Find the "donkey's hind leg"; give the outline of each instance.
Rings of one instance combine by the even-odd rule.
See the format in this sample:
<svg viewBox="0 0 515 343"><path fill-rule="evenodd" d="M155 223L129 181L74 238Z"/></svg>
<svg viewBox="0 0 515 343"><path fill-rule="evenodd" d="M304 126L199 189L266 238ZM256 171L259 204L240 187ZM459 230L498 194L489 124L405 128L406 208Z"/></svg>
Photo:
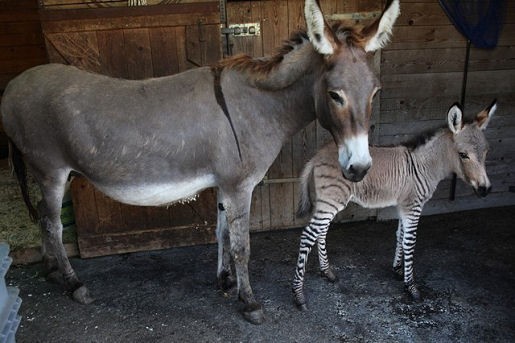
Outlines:
<svg viewBox="0 0 515 343"><path fill-rule="evenodd" d="M43 258L49 268L57 267L57 269L49 274L48 278L58 281L64 284L67 289L73 293L73 298L80 303L90 303L92 300L86 287L82 285L75 273L68 259L62 240L62 225L60 217L62 200L68 175L68 172L61 172L50 175L40 173L32 171L40 187L42 195L42 199L38 205L38 210L40 218L40 225L42 234L43 248Z"/></svg>

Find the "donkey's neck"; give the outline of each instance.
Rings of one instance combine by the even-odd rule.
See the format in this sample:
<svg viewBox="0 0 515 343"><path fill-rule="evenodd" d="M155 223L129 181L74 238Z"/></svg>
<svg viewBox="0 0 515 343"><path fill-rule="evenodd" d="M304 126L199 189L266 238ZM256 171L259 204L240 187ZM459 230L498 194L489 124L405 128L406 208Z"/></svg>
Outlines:
<svg viewBox="0 0 515 343"><path fill-rule="evenodd" d="M428 180L433 182L435 189L438 183L447 177L453 172L455 172L457 162L455 154L452 148L453 144L451 134L449 130L444 129L439 131L428 141L423 145L418 147L413 151L411 152L417 167L417 171L423 175Z"/></svg>
<svg viewBox="0 0 515 343"><path fill-rule="evenodd" d="M277 54L269 57L257 58L252 58L246 55L238 55L220 62L222 67L237 71L244 75L250 85L261 89L273 91L282 90L290 86L304 76L313 72L313 66L320 65L322 62L315 60L323 58L315 51L304 32L297 32L287 41L284 44Z"/></svg>

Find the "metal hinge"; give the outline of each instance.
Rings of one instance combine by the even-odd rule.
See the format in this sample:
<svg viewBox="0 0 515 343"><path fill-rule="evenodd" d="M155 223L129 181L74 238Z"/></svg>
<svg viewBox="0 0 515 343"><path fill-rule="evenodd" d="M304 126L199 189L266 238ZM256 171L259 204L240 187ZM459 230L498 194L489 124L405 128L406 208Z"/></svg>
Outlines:
<svg viewBox="0 0 515 343"><path fill-rule="evenodd" d="M243 23L241 24L231 24L227 28L221 25L221 34L232 35L239 37L248 36L260 36L260 23Z"/></svg>

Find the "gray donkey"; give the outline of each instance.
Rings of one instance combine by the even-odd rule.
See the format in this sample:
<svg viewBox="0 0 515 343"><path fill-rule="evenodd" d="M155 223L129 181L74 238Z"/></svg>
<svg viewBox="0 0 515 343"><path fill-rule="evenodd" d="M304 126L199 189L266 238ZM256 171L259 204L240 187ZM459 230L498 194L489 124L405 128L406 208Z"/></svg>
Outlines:
<svg viewBox="0 0 515 343"><path fill-rule="evenodd" d="M337 151L334 143L329 143L319 150L304 168L301 179L301 202L299 208L299 215L312 214L309 223L302 232L298 260L292 288L296 305L303 310L307 309L303 286L307 258L313 245L317 242L321 273L332 283L337 279L329 265L326 248L326 236L329 226L335 215L346 207L350 201L366 208L381 208L396 205L399 217L396 248L393 264L393 271L400 277L404 276L404 282L407 292L416 300L420 299L420 293L415 283L413 273L413 258L416 241L417 225L424 205L432 196L439 182L454 172L463 180L471 185L477 194L483 198L489 193L491 186L485 168L485 161L488 148L488 144L483 132L496 109L495 100L489 107L479 113L472 123L463 123L461 109L456 105L452 106L448 113L448 127L440 129L415 146L371 147L370 151L373 159L373 165L362 181L353 184L345 178L337 162Z"/></svg>
<svg viewBox="0 0 515 343"><path fill-rule="evenodd" d="M366 54L386 45L399 12L399 0L388 1L386 9L374 23L361 29L338 23L329 28L316 0L305 0L306 32L298 32L272 57L255 59L240 55L229 58L212 67L197 68L172 76L142 80L122 80L94 74L69 66L51 64L30 69L10 82L3 95L1 107L3 126L10 140L12 162L21 185L24 198L33 217L39 219L43 240L43 255L50 272L64 283L78 302L86 303L92 300L86 287L80 282L69 261L61 241L62 227L59 216L65 184L71 172L80 173L105 194L124 203L147 206L161 206L192 196L205 188L216 187L218 191L218 212L217 235L219 251L217 276L222 287L231 287L235 283L233 273L235 269L238 294L244 304L243 315L252 323L261 323L264 317L261 305L256 300L249 282L248 263L250 254L249 231L249 214L253 188L260 182L287 140L298 131L316 119L330 132L339 148L339 164L348 178L355 181L361 180L372 163L368 148L368 132L372 98L380 85L367 62ZM26 188L25 165L30 170L43 193L37 212L31 204Z"/></svg>

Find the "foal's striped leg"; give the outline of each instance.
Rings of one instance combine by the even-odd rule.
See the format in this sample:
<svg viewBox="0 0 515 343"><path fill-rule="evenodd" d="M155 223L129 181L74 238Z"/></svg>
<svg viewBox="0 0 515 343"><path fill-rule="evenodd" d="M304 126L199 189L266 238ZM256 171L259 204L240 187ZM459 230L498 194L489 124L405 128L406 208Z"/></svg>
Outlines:
<svg viewBox="0 0 515 343"><path fill-rule="evenodd" d="M394 258L393 263L393 271L396 277L400 280L402 280L404 275L403 268L403 242L404 230L401 218L398 222L398 228L396 234L396 246Z"/></svg>
<svg viewBox="0 0 515 343"><path fill-rule="evenodd" d="M327 252L326 247L326 240L327 230L321 234L317 240L318 253L321 275L331 282L335 282L337 278L329 264Z"/></svg>
<svg viewBox="0 0 515 343"><path fill-rule="evenodd" d="M324 209L317 209L311 219L309 225L305 227L301 235L299 253L294 279L292 284L292 288L295 303L300 309L305 310L307 309L305 296L304 297L303 289L304 277L309 254L315 243L322 244L324 256L320 259L321 267L323 271L329 269L326 250L325 249L325 239L330 223L334 217L343 207L341 204L335 205L329 202L321 201ZM326 266L327 264L327 268L323 269Z"/></svg>
<svg viewBox="0 0 515 343"><path fill-rule="evenodd" d="M404 257L404 283L407 291L412 296L414 300L420 300L420 293L415 283L414 278L413 271L414 253L416 242L417 227L422 209L420 205L412 207L408 210L401 213L401 218L404 231L402 246Z"/></svg>

